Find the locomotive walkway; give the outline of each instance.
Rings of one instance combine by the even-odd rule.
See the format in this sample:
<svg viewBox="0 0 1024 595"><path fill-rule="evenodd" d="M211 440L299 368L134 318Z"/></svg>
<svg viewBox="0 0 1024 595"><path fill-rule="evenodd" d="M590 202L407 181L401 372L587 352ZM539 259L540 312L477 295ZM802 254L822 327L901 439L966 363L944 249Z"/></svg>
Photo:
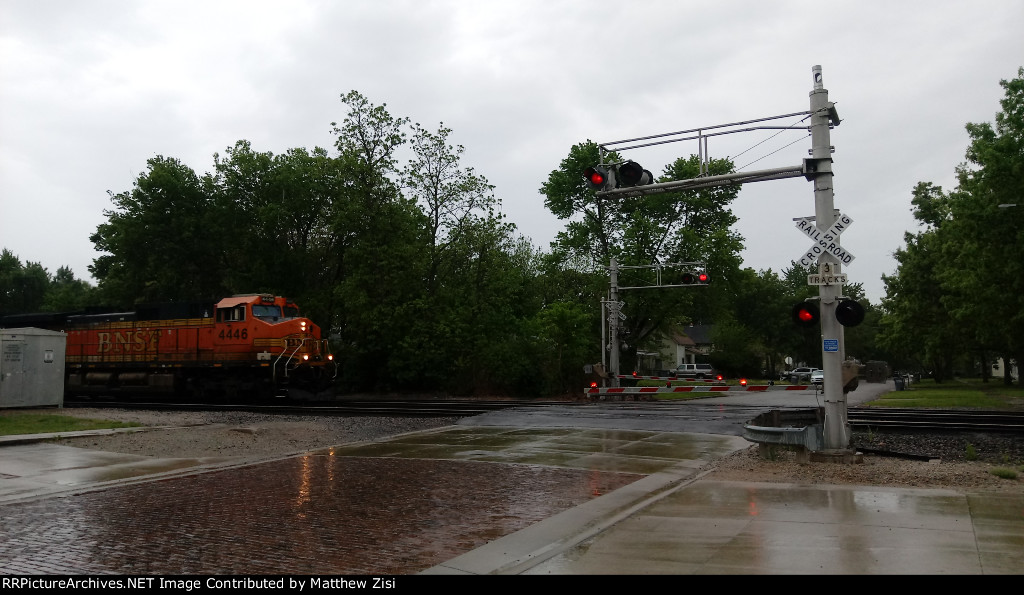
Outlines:
<svg viewBox="0 0 1024 595"><path fill-rule="evenodd" d="M521 418L516 412L493 412L444 428L264 461L232 459L158 459L73 448L32 440L0 448L0 574L265 575L700 574L1024 574L1024 494L960 493L945 490L730 482L705 479L698 470L703 462L750 445L737 435L694 434L671 426L671 420L634 417L624 408L620 417L549 416L539 424L537 412Z"/></svg>

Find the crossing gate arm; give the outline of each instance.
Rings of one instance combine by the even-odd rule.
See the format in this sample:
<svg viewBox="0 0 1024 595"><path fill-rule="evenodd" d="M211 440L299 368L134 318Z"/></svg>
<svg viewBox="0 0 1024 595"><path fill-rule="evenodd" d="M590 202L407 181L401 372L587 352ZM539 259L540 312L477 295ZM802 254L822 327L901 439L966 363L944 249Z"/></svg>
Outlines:
<svg viewBox="0 0 1024 595"><path fill-rule="evenodd" d="M812 385L766 385L744 386L712 385L695 385L693 386L654 387L590 387L584 393L591 396L604 394L625 395L666 393L721 392L754 392L811 390Z"/></svg>

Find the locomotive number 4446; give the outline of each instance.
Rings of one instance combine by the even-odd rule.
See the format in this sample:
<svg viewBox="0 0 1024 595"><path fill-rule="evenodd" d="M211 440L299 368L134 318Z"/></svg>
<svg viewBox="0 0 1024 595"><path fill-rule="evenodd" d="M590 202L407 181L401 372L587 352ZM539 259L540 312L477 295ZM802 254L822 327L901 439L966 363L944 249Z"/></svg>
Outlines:
<svg viewBox="0 0 1024 595"><path fill-rule="evenodd" d="M232 329L221 330L218 336L219 339L226 340L234 339L245 340L248 338L248 334L247 329L235 329L232 333Z"/></svg>

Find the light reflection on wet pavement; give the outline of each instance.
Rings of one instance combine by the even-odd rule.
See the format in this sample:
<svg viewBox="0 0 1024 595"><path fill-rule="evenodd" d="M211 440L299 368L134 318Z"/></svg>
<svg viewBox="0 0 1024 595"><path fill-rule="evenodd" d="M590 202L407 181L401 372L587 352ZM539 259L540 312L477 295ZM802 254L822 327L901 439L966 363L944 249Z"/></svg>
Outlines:
<svg viewBox="0 0 1024 595"><path fill-rule="evenodd" d="M9 574L128 573L155 574L404 574L415 573L631 483L646 475L701 456L717 456L729 451L721 437L637 431L458 427L440 431L415 433L387 441L339 447L292 458L69 495L5 504L0 522L0 572ZM87 452L66 452L78 482L86 465ZM97 481L111 472L95 470Z"/></svg>

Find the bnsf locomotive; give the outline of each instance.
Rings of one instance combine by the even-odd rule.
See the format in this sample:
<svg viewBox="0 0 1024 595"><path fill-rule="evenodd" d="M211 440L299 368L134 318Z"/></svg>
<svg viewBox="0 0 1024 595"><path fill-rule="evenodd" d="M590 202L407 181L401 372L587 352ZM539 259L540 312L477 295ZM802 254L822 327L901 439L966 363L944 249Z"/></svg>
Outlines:
<svg viewBox="0 0 1024 595"><path fill-rule="evenodd" d="M202 401L233 400L255 400L279 396L308 399L326 396L338 371L326 339L322 339L320 328L299 314L298 308L291 300L267 294L230 296L214 304L194 303L141 306L132 311L95 314L65 314L7 317L4 325L37 326L66 332L66 395L154 394L189 396Z"/></svg>

